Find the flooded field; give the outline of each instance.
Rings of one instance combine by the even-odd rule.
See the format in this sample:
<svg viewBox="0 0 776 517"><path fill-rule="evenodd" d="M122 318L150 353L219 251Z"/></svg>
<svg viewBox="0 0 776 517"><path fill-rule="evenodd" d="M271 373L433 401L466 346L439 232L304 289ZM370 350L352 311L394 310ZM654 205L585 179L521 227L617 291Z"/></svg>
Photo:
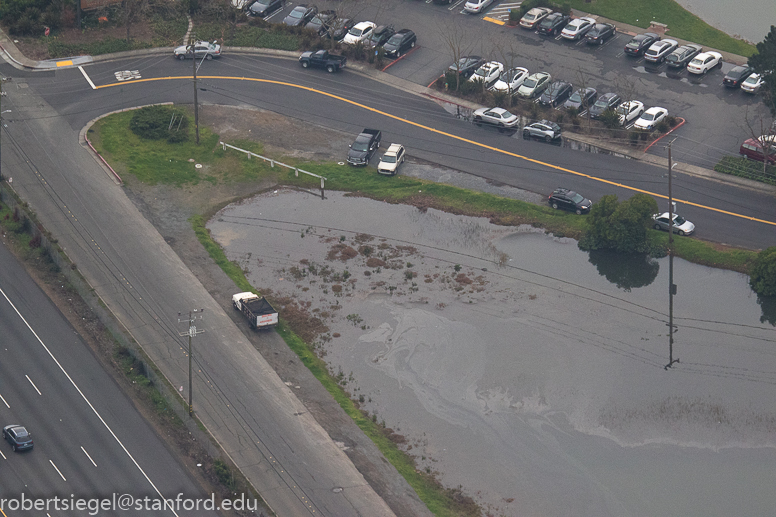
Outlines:
<svg viewBox="0 0 776 517"><path fill-rule="evenodd" d="M668 260L581 253L573 240L554 238L532 228L493 226L485 219L458 216L328 192L326 201L304 193L280 190L225 208L207 225L230 259L239 262L253 285L293 299L326 322L329 332L316 342L334 372L341 372L349 390L381 422L407 438L406 448L417 457L419 468L435 471L446 486L461 486L496 516L768 516L776 504L774 464L776 457L776 334L772 325L760 322L764 314L744 275L674 261L675 356L681 361L668 370Z"/></svg>

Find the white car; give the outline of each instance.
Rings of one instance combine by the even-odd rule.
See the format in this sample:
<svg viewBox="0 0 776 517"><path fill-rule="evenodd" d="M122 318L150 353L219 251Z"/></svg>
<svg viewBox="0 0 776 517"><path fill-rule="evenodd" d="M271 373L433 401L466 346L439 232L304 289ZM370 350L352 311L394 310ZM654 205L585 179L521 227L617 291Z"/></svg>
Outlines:
<svg viewBox="0 0 776 517"><path fill-rule="evenodd" d="M192 53L190 46L180 46L174 49L174 57L181 60L194 57L198 59L205 58L209 60L221 56L221 46L215 43L217 42L210 43L206 41L197 41L194 45L194 52Z"/></svg>
<svg viewBox="0 0 776 517"><path fill-rule="evenodd" d="M595 26L597 20L587 17L582 17L573 20L567 24L561 33L563 38L571 40L577 40L581 38L591 29Z"/></svg>
<svg viewBox="0 0 776 517"><path fill-rule="evenodd" d="M504 71L504 66L501 62L491 61L480 66L468 80L474 82L483 82L486 87L487 87L496 82Z"/></svg>
<svg viewBox="0 0 776 517"><path fill-rule="evenodd" d="M405 148L400 144L392 143L381 158L377 168L379 174L395 175L397 172L399 167L405 160Z"/></svg>
<svg viewBox="0 0 776 517"><path fill-rule="evenodd" d="M762 87L764 83L763 77L759 74L753 73L741 84L741 89L745 92L752 94L758 93Z"/></svg>
<svg viewBox="0 0 776 517"><path fill-rule="evenodd" d="M343 39L343 43L352 45L366 40L371 35L373 30L376 28L376 24L369 21L363 21L365 22L360 22L353 26Z"/></svg>
<svg viewBox="0 0 776 517"><path fill-rule="evenodd" d="M515 67L503 72L499 78L490 89L493 91L506 92L510 94L515 94L520 86L529 75L529 71L525 68L521 67Z"/></svg>
<svg viewBox="0 0 776 517"><path fill-rule="evenodd" d="M492 108L482 108L475 111L473 118L474 123L478 125L485 123L495 125L501 129L506 128L514 128L518 123L519 117L500 107L496 107Z"/></svg>
<svg viewBox="0 0 776 517"><path fill-rule="evenodd" d="M694 224L675 213L671 213L672 217L669 219L669 213L668 212L661 214L654 214L652 217L654 221L653 227L658 230L668 231L670 226L672 226L673 232L682 235L689 235L693 233L695 229ZM671 225L671 220L673 220L673 225Z"/></svg>
<svg viewBox="0 0 776 517"><path fill-rule="evenodd" d="M626 125L633 120L641 116L645 109L644 104L637 100L633 100L620 104L615 111L620 117L620 125Z"/></svg>
<svg viewBox="0 0 776 517"><path fill-rule="evenodd" d="M668 115L668 110L661 107L653 107L646 110L635 123L634 127L638 129L651 130Z"/></svg>
<svg viewBox="0 0 776 517"><path fill-rule="evenodd" d="M464 6L464 11L469 13L478 14L482 12L485 8L492 4L493 0L468 0Z"/></svg>
<svg viewBox="0 0 776 517"><path fill-rule="evenodd" d="M688 64L687 68L688 72L695 74L704 74L715 67L721 64L722 57L721 53L709 51L698 55Z"/></svg>
<svg viewBox="0 0 776 517"><path fill-rule="evenodd" d="M549 85L552 79L551 74L544 72L539 72L527 77L518 89L518 96L526 98L532 98L542 93Z"/></svg>
<svg viewBox="0 0 776 517"><path fill-rule="evenodd" d="M644 60L652 63L660 63L672 52L678 47L678 42L670 39L664 39L654 43L644 52Z"/></svg>
<svg viewBox="0 0 776 517"><path fill-rule="evenodd" d="M552 9L544 7L537 7L529 10L521 19L519 23L522 27L526 28L531 29L535 28L538 23L552 12Z"/></svg>

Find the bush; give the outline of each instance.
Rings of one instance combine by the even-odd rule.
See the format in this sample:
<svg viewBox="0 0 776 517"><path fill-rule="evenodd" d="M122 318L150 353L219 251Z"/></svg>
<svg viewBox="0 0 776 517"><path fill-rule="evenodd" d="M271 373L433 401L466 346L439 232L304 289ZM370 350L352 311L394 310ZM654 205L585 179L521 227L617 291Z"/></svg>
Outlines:
<svg viewBox="0 0 776 517"><path fill-rule="evenodd" d="M585 250L608 249L623 253L642 253L659 254L658 250L651 249L647 231L651 228L652 221L651 216L658 211L657 203L654 198L646 194L638 193L620 204L615 195L607 195L594 205L587 219L588 229L578 244L579 248Z"/></svg>
<svg viewBox="0 0 776 517"><path fill-rule="evenodd" d="M729 156L722 158L714 167L715 171L762 182L767 184L776 185L776 166L767 166L764 173L763 168L763 163L733 156Z"/></svg>
<svg viewBox="0 0 776 517"><path fill-rule="evenodd" d="M770 247L758 253L750 272L750 285L757 294L763 296L776 296L776 247Z"/></svg>
<svg viewBox="0 0 776 517"><path fill-rule="evenodd" d="M166 106L148 106L135 111L129 125L132 132L142 138L153 140L158 140L165 139L172 143L178 143L187 140L188 136L188 118L177 109Z"/></svg>
<svg viewBox="0 0 776 517"><path fill-rule="evenodd" d="M640 135L639 131L635 130L631 130L628 135L631 145L636 146L638 143Z"/></svg>
<svg viewBox="0 0 776 517"><path fill-rule="evenodd" d="M601 114L598 119L606 128L611 129L615 129L620 127L620 119L619 114L617 114L615 110L609 109Z"/></svg>
<svg viewBox="0 0 776 517"><path fill-rule="evenodd" d="M660 133L666 133L670 128L669 122L668 121L664 119L657 123L654 129Z"/></svg>

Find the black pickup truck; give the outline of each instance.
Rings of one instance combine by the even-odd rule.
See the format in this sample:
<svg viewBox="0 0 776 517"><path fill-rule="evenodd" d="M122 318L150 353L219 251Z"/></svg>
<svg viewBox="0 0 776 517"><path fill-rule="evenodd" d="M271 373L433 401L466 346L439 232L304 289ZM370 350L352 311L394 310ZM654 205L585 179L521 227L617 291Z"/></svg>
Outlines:
<svg viewBox="0 0 776 517"><path fill-rule="evenodd" d="M312 67L325 68L330 74L338 71L346 66L347 58L344 56L334 55L325 50L319 50L315 52L309 51L302 53L299 59L301 66L305 68Z"/></svg>
<svg viewBox="0 0 776 517"><path fill-rule="evenodd" d="M381 134L381 130L365 128L357 137L353 144L351 144L347 160L350 165L367 165L375 152L380 147Z"/></svg>

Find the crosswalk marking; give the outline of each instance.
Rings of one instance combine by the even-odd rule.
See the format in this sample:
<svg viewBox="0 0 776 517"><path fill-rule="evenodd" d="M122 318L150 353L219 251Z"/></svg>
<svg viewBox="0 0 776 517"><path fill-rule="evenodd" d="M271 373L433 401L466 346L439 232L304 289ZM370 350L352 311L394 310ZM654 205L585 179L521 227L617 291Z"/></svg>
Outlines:
<svg viewBox="0 0 776 517"><path fill-rule="evenodd" d="M500 20L507 21L509 18L509 13L510 9L518 9L521 5L523 1L518 1L520 2L503 3L493 8L488 11L488 17Z"/></svg>

